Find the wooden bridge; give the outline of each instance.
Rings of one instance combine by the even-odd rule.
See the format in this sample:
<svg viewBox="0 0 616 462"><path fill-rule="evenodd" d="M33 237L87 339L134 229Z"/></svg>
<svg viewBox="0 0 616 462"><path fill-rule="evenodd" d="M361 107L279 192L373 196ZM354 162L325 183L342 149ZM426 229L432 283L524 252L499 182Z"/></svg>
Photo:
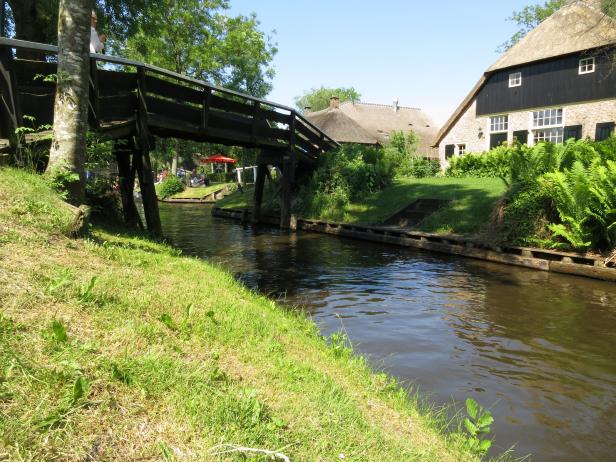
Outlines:
<svg viewBox="0 0 616 462"><path fill-rule="evenodd" d="M246 147L259 148L254 201L254 218L259 219L265 179L269 173L268 166L277 166L280 172L281 227L289 227L291 188L297 176L313 167L322 153L336 147L337 143L291 108L220 87L148 64L117 57L92 54L90 67L89 128L114 141L114 151L118 166L124 216L128 224L140 221L132 194L136 176L139 180L147 226L152 233L159 234L161 230L149 152L154 146L154 136L176 138ZM16 128L26 125L28 117L34 117L38 126L52 125L56 83L40 77L56 74L57 46L0 38L0 144L11 150L19 149L24 140L16 136ZM36 59L19 59L14 50L27 50L28 56L41 56Z"/></svg>

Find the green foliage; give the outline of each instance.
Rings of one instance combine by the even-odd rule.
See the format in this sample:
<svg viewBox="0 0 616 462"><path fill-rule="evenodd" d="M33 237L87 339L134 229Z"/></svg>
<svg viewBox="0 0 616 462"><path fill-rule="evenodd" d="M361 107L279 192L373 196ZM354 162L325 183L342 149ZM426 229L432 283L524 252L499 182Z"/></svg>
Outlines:
<svg viewBox="0 0 616 462"><path fill-rule="evenodd" d="M295 104L298 109L303 112L305 107L310 107L312 111L319 111L328 108L331 96L338 96L340 103L348 101L355 102L360 100L361 96L353 87L346 87L330 88L322 86L318 88L313 88L302 95L295 98Z"/></svg>
<svg viewBox="0 0 616 462"><path fill-rule="evenodd" d="M616 138L611 138L601 142L567 140L564 144L541 143L532 147L524 145L502 146L483 154L470 154L452 159L446 175L457 177L468 176L489 177L499 177L509 186L509 190L501 204L502 214L496 224L504 240L518 244L538 244L556 248L591 249L604 250L616 247Z"/></svg>
<svg viewBox="0 0 616 462"><path fill-rule="evenodd" d="M211 0L207 2L196 0L186 0L179 2L172 0L159 0L146 4L138 18L134 34L129 37L123 51L128 57L139 60L252 95L262 97L269 93L274 72L271 62L277 50L270 37L258 29L259 23L255 15L245 16L231 16L228 12L230 6L226 0Z"/></svg>
<svg viewBox="0 0 616 462"><path fill-rule="evenodd" d="M401 178L421 178L434 176L440 172L440 164L438 160L428 160L420 156L417 152L417 147L419 143L419 138L412 130L405 135L402 131L393 131L390 135L390 140L389 145L385 148L387 157L391 159L395 167L395 176Z"/></svg>
<svg viewBox="0 0 616 462"><path fill-rule="evenodd" d="M168 198L185 190L186 186L182 180L177 177L173 175L169 175L160 185L157 185L157 192L158 196L162 199Z"/></svg>
<svg viewBox="0 0 616 462"><path fill-rule="evenodd" d="M68 336L65 328L62 322L58 320L53 320L51 327L54 338L56 342L61 343L66 343L68 340Z"/></svg>
<svg viewBox="0 0 616 462"><path fill-rule="evenodd" d="M73 183L80 181L79 174L72 169L67 163L59 163L46 173L45 177L49 185L64 198L68 197L69 185Z"/></svg>
<svg viewBox="0 0 616 462"><path fill-rule="evenodd" d="M484 455L492 445L492 441L486 438L487 434L491 431L490 427L494 421L493 417L490 411L486 410L482 407L473 399L467 397L466 403L467 418L466 416L463 422L464 427L468 435L465 442L467 447L470 451L479 455Z"/></svg>
<svg viewBox="0 0 616 462"><path fill-rule="evenodd" d="M332 352L335 357L349 357L353 354L353 349L350 340L345 332L336 332L330 335L329 344Z"/></svg>
<svg viewBox="0 0 616 462"><path fill-rule="evenodd" d="M381 148L356 145L343 145L337 149L322 156L318 167L314 172L300 187L293 207L295 211L303 216L322 216L327 213L340 208L352 201L356 201L382 189L391 184L395 175L395 159L390 156L390 152Z"/></svg>

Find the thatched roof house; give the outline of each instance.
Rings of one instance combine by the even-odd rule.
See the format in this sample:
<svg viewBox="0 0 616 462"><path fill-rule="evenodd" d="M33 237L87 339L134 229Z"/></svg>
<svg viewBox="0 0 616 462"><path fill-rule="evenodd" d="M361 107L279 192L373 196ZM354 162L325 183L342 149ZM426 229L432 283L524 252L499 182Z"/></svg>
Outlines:
<svg viewBox="0 0 616 462"><path fill-rule="evenodd" d="M561 142L569 137L602 139L613 128L616 117L616 62L612 53L616 43L616 21L600 11L600 0L573 0L541 23L500 57L482 76L435 137L433 145L438 148L441 161L445 164L449 157L466 153L484 151L503 142L512 142L514 138L529 145L541 141Z"/></svg>
<svg viewBox="0 0 616 462"><path fill-rule="evenodd" d="M331 138L340 143L348 143L374 145L378 144L378 140L344 112L340 110L339 101L337 97L332 97L330 101L330 106L324 110L313 112L306 111L305 117L311 122L326 133Z"/></svg>
<svg viewBox="0 0 616 462"><path fill-rule="evenodd" d="M437 131L437 128L430 117L419 109L400 106L395 101L393 105L387 105L356 102L347 102L340 104L337 97L331 97L329 108L315 112L306 112L305 117L337 141L343 143L377 144L384 145L388 143L391 131L401 131L405 133L412 131L420 138L419 152L427 157L436 157L438 153L429 146Z"/></svg>

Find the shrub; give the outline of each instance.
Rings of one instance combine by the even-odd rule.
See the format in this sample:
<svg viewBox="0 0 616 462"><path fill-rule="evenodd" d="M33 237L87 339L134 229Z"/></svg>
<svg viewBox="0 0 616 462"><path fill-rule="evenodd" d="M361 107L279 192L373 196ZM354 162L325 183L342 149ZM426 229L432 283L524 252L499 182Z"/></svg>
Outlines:
<svg viewBox="0 0 616 462"><path fill-rule="evenodd" d="M165 199L170 197L183 191L186 187L184 183L180 179L175 176L168 176L161 184L157 186L157 194L161 199Z"/></svg>
<svg viewBox="0 0 616 462"><path fill-rule="evenodd" d="M497 227L501 233L502 238L510 242L540 244L556 248L591 249L604 250L616 247L616 140L612 138L603 142L579 141L570 140L563 144L541 143L532 147L516 145L499 147L483 155L465 156L453 161L447 174L452 176L475 175L499 176L511 187L500 205L502 213Z"/></svg>
<svg viewBox="0 0 616 462"><path fill-rule="evenodd" d="M335 216L335 212L353 200L359 200L370 194L381 190L392 183L395 172L395 161L381 148L356 145L343 145L336 150L325 154L320 159L318 168L301 183L293 207L295 211L306 216Z"/></svg>

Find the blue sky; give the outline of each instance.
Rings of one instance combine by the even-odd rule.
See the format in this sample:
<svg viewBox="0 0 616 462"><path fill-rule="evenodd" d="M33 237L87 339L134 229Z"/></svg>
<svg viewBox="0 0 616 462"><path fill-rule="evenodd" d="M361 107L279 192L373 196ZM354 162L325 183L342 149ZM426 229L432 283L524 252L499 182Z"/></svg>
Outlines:
<svg viewBox="0 0 616 462"><path fill-rule="evenodd" d="M261 30L268 32L275 30L274 39L278 44L279 51L274 60L276 71L273 90L266 99L293 106L295 97L312 88L322 85L330 87L353 86L361 93L363 102L390 104L397 97L403 106L420 107L441 125L486 69L497 57L496 48L516 31L515 24L506 20L511 13L539 0L442 0L438 1L392 0L368 1L354 0L231 0L232 13L248 14L254 11L261 23Z"/></svg>

